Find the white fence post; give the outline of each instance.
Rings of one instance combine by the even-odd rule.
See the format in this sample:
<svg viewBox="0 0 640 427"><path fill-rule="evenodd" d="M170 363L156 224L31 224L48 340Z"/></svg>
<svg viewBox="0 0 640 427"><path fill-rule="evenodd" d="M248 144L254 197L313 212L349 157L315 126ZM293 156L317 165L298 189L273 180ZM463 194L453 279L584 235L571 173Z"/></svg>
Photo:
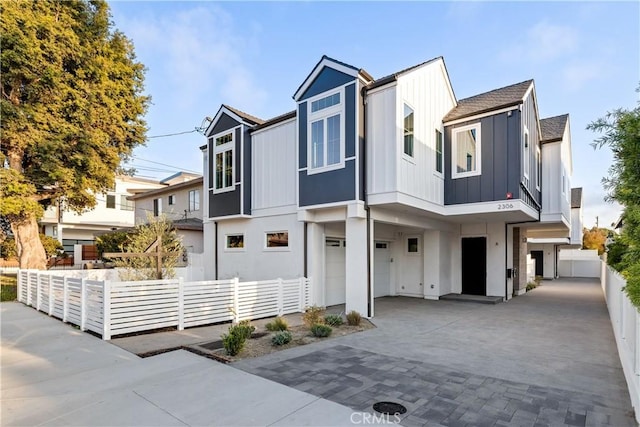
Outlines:
<svg viewBox="0 0 640 427"><path fill-rule="evenodd" d="M234 321L235 323L239 323L240 319L239 306L239 279L240 278L236 277L233 279L234 297L234 302L233 300L234 308Z"/></svg>
<svg viewBox="0 0 640 427"><path fill-rule="evenodd" d="M39 312L40 308L40 293L41 295L40 286L40 277L41 273L39 272L40 271L36 272L36 308Z"/></svg>
<svg viewBox="0 0 640 427"><path fill-rule="evenodd" d="M103 327L102 340L111 340L111 314L110 310L111 306L111 283L108 279L103 282Z"/></svg>
<svg viewBox="0 0 640 427"><path fill-rule="evenodd" d="M49 310L48 315L52 317L54 310L54 305L55 299L54 301L53 282L53 278L50 274L49 277L49 290L48 288L49 296L49 304L48 302Z"/></svg>
<svg viewBox="0 0 640 427"><path fill-rule="evenodd" d="M17 298L18 302L23 302L21 298L22 293L21 288L22 290L22 282L21 278L22 276L21 271L22 270L18 269L17 276Z"/></svg>
<svg viewBox="0 0 640 427"><path fill-rule="evenodd" d="M278 312L278 315L282 315L284 310L284 289L282 277L277 279L278 283L278 292L279 290L278 297L278 304L277 308Z"/></svg>
<svg viewBox="0 0 640 427"><path fill-rule="evenodd" d="M180 276L178 284L178 330L184 330L184 280Z"/></svg>
<svg viewBox="0 0 640 427"><path fill-rule="evenodd" d="M299 281L299 312L303 312L304 310L304 282L305 278L300 276Z"/></svg>
<svg viewBox="0 0 640 427"><path fill-rule="evenodd" d="M69 299L68 292L68 280L66 274L63 279L63 322L67 322L68 314Z"/></svg>
<svg viewBox="0 0 640 427"><path fill-rule="evenodd" d="M81 312L80 327L81 331L85 331L86 329L87 306L86 278L81 279L81 299L80 297Z"/></svg>
<svg viewBox="0 0 640 427"><path fill-rule="evenodd" d="M26 270L26 277L27 295L26 304L29 305L31 305L31 288L30 284L31 272L28 270Z"/></svg>

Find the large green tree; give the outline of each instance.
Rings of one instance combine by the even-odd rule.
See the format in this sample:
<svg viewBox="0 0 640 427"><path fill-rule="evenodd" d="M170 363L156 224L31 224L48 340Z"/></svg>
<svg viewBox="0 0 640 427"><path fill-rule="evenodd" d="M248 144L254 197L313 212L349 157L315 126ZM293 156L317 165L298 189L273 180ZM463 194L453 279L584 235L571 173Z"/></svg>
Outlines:
<svg viewBox="0 0 640 427"><path fill-rule="evenodd" d="M132 43L120 32L112 28L108 4L104 0L39 1L5 0L0 2L1 44L1 149L0 162L5 166L0 169L0 214L10 221L18 252L21 268L45 268L46 255L38 236L37 220L52 201L60 199L65 207L80 212L95 205L95 195L103 193L114 185L115 174L132 153L133 149L145 141L146 125L143 119L150 99L143 94L144 66L136 60Z"/></svg>
<svg viewBox="0 0 640 427"><path fill-rule="evenodd" d="M621 240L627 246L625 252L621 255L616 253L616 267L620 269L627 281L625 290L633 303L640 308L640 102L633 110L620 109L607 113L606 116L591 123L587 128L602 134L593 143L594 148L610 147L613 153L614 161L609 170L609 177L602 179L608 193L607 199L617 201L624 206L623 218L624 224Z"/></svg>

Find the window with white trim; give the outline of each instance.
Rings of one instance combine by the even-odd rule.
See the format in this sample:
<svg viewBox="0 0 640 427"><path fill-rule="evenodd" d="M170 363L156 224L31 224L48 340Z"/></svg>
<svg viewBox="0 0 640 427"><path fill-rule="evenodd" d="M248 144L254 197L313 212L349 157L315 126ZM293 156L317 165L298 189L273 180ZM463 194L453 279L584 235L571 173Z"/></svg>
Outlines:
<svg viewBox="0 0 640 427"><path fill-rule="evenodd" d="M214 152L215 166L214 181L214 192L220 192L234 190L234 156L235 158L234 130L214 137Z"/></svg>
<svg viewBox="0 0 640 427"><path fill-rule="evenodd" d="M418 237L408 237L407 240L407 253L419 253L420 251L420 242Z"/></svg>
<svg viewBox="0 0 640 427"><path fill-rule="evenodd" d="M406 104L404 104L404 121L403 119L404 127L403 136L404 150L404 154L410 157L414 157L414 110Z"/></svg>
<svg viewBox="0 0 640 427"><path fill-rule="evenodd" d="M169 195L168 198L168 204L171 205L175 205L176 201L176 196L174 195Z"/></svg>
<svg viewBox="0 0 640 427"><path fill-rule="evenodd" d="M321 171L325 169L334 169L342 166L344 162L344 107L343 92L339 91L334 93L310 100L309 105L308 136L308 165L310 171Z"/></svg>
<svg viewBox="0 0 640 427"><path fill-rule="evenodd" d="M529 132L527 127L525 125L524 130L523 140L524 146L524 155L523 168L525 180L528 185L530 170L530 149Z"/></svg>
<svg viewBox="0 0 640 427"><path fill-rule="evenodd" d="M161 215L162 213L162 199L160 198L155 198L157 199L153 199L153 215L156 217Z"/></svg>
<svg viewBox="0 0 640 427"><path fill-rule="evenodd" d="M128 195L121 195L120 198L120 210L127 211L133 211L135 206L134 205L134 201L130 200L127 199Z"/></svg>
<svg viewBox="0 0 640 427"><path fill-rule="evenodd" d="M237 250L244 249L244 235L242 234L231 234L226 236L226 249L231 250Z"/></svg>
<svg viewBox="0 0 640 427"><path fill-rule="evenodd" d="M265 247L268 249L284 248L288 248L288 231L281 231L279 232L266 232L266 238Z"/></svg>
<svg viewBox="0 0 640 427"><path fill-rule="evenodd" d="M440 130L436 129L435 134L436 159L435 157L436 163L435 168L438 173L443 173L443 163L444 159L443 154L443 134Z"/></svg>
<svg viewBox="0 0 640 427"><path fill-rule="evenodd" d="M479 122L478 124L469 125L453 129L452 134L452 178L458 178L481 175L481 127Z"/></svg>
<svg viewBox="0 0 640 427"><path fill-rule="evenodd" d="M106 198L106 208L109 209L115 209L116 205L116 196L114 195L107 195Z"/></svg>
<svg viewBox="0 0 640 427"><path fill-rule="evenodd" d="M199 190L190 190L188 194L189 211L193 212L194 211L198 211L200 208L200 197Z"/></svg>
<svg viewBox="0 0 640 427"><path fill-rule="evenodd" d="M539 146L536 146L536 168L537 172L536 177L536 189L539 190L541 189L541 177L542 173L541 156L541 151Z"/></svg>

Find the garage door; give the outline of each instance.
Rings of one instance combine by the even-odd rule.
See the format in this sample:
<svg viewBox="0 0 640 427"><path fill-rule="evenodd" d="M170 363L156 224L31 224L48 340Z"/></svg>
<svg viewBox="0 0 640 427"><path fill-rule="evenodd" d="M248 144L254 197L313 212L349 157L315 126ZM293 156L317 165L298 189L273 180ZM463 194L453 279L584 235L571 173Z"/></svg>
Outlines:
<svg viewBox="0 0 640 427"><path fill-rule="evenodd" d="M390 295L390 281L391 259L389 243L385 242L375 242L374 261L374 297L378 297Z"/></svg>
<svg viewBox="0 0 640 427"><path fill-rule="evenodd" d="M345 262L346 256L345 243L344 239L334 239L326 238L325 257L326 262L325 277L325 305L328 306L340 304L344 304L346 300L346 295Z"/></svg>

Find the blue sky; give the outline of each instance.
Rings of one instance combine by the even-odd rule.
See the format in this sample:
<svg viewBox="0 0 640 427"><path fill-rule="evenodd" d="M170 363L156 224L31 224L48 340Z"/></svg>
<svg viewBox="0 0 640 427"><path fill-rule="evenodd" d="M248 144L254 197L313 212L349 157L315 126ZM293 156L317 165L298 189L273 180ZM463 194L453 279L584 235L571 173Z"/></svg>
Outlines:
<svg viewBox="0 0 640 427"><path fill-rule="evenodd" d="M295 109L292 95L323 54L364 69L377 78L438 56L444 57L456 96L460 99L531 78L535 79L541 117L570 113L574 172L571 186L584 186L584 225L591 228L599 215L600 226L608 226L619 216L619 206L605 202L600 178L607 176L612 157L608 149L594 151L590 144L596 136L584 127L614 108L634 108L639 100L636 90L640 84L640 2L159 2L135 2L111 1L114 25L133 40L138 59L147 66L146 90L153 98L147 117L150 137L193 130L224 103L264 119ZM171 137L151 138L145 147L136 149L134 163L141 175L163 178L181 169L202 172L202 158L198 147L205 143L204 137L196 132Z"/></svg>

